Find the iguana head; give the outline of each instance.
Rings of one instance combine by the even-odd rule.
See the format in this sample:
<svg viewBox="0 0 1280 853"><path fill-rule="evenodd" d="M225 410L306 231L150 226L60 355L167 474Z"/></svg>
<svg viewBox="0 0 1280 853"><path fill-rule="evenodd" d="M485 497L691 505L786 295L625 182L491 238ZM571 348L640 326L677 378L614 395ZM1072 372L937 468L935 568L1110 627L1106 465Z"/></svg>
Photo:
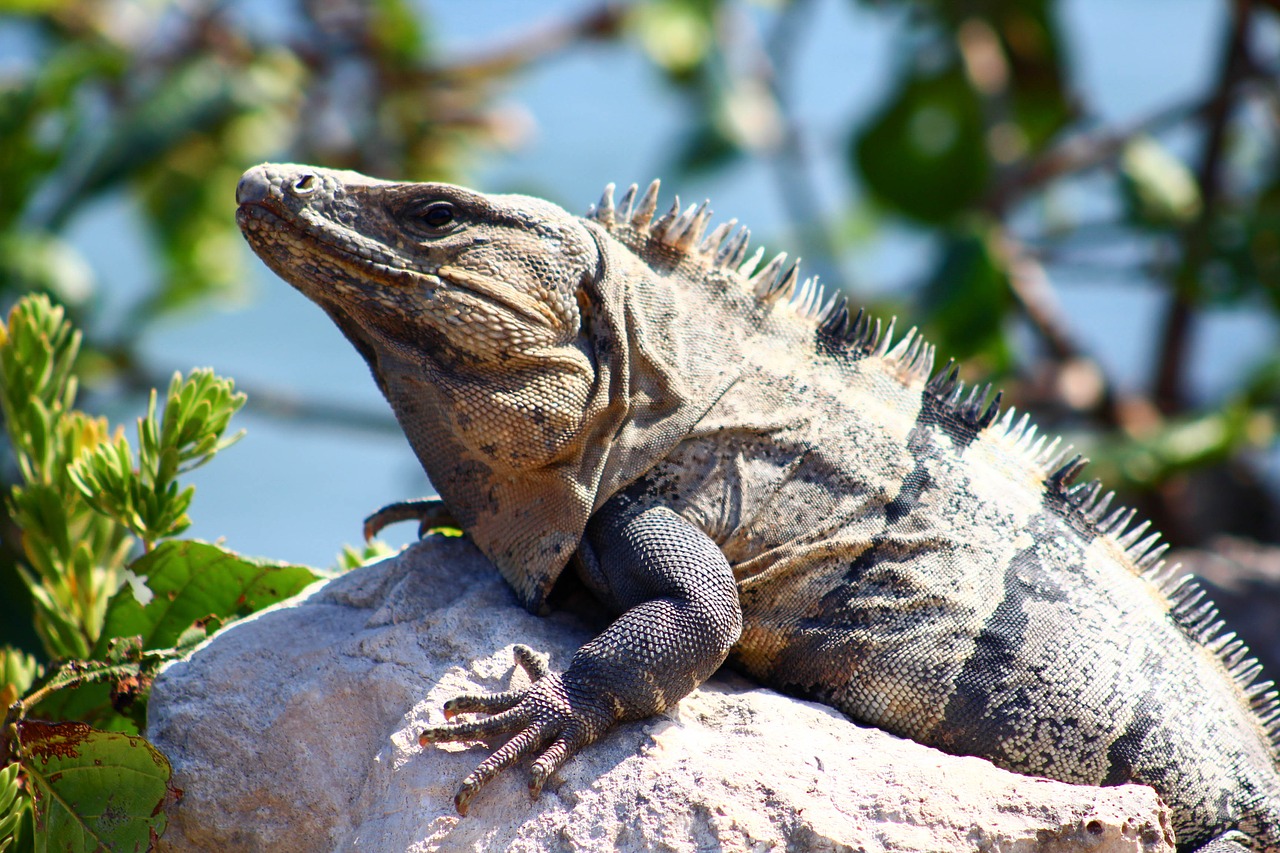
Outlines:
<svg viewBox="0 0 1280 853"><path fill-rule="evenodd" d="M582 347L578 292L597 273L597 246L580 222L544 200L520 196L488 196L445 183L385 183L356 173L268 163L247 171L237 189L238 219L246 238L271 269L325 309L361 351L388 395L409 393L398 380L405 371L429 383L449 400L440 407L455 437L492 468L521 469L548 464L568 449L580 424L595 373Z"/></svg>
<svg viewBox="0 0 1280 853"><path fill-rule="evenodd" d="M543 350L573 341L581 326L576 295L583 280L596 273L596 245L580 223L553 204L526 196L488 196L445 183L388 183L356 173L288 164L264 164L246 172L237 187L238 222L254 249L275 272L319 304L359 325L365 336L398 346L421 339L424 358L509 367L511 361L531 358Z"/></svg>
<svg viewBox="0 0 1280 853"><path fill-rule="evenodd" d="M601 219L582 219L540 199L513 195L489 195L446 184L385 182L351 172L265 163L246 172L237 189L238 221L250 245L274 271L325 310L367 360L421 462L455 517L510 581L527 607L537 608L581 539L589 513L668 451L712 404L737 369L737 360L716 358L731 333L685 303L683 283L670 263L660 272L615 238Z"/></svg>

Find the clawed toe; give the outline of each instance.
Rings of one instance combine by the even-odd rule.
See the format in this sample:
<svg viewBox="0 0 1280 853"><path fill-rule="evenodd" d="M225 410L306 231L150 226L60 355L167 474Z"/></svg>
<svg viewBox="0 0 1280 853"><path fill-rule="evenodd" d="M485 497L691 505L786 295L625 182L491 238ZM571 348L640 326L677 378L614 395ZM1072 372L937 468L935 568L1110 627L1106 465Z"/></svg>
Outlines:
<svg viewBox="0 0 1280 853"><path fill-rule="evenodd" d="M468 694L452 698L444 706L446 722L423 728L419 735L419 745L424 746L435 743L490 739L502 735L510 735L510 739L487 758L463 781L454 799L458 814L466 814L474 797L495 777L524 759L541 751L531 769L529 788L531 796L538 797L549 777L570 757L593 739L591 732L603 731L610 724L599 718L599 709L585 713L571 702L561 678L551 673L543 662L527 646L515 646L515 660L535 681L529 688L484 695ZM464 713L481 713L493 715L479 719L460 721L451 718Z"/></svg>

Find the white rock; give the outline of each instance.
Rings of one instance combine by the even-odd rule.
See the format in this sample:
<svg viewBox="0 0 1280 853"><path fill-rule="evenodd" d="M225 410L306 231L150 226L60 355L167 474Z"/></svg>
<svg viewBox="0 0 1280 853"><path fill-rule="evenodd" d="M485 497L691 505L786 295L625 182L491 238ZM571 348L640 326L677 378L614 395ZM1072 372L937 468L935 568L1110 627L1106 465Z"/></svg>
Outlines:
<svg viewBox="0 0 1280 853"><path fill-rule="evenodd" d="M520 641L550 655L551 665L561 670L590 632L568 614L537 619L520 609L494 569L466 541L432 538L387 561L351 573L223 631L157 680L150 702L148 736L171 760L184 797L172 816L161 849L307 851L561 850L886 851L1172 851L1167 812L1150 789L1138 786L1097 789L1017 776L977 759L955 757L855 724L824 706L788 698L721 673L667 716L622 726L565 765L535 802L528 797L526 766L502 775L476 798L466 819L453 813L455 785L488 754L481 745L417 746L416 733L425 722L440 720L443 701L459 693L503 689L525 678L512 664L512 645Z"/></svg>

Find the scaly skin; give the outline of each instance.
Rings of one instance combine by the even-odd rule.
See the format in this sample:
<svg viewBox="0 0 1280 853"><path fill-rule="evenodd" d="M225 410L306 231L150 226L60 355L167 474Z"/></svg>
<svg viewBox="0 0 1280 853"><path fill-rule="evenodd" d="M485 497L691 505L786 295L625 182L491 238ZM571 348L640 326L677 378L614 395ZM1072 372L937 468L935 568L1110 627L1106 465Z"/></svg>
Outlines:
<svg viewBox="0 0 1280 853"><path fill-rule="evenodd" d="M535 680L528 691L453 699L445 712L491 715L428 728L421 742L512 736L463 783L456 801L461 813L492 777L531 755L534 794L562 762L621 720L644 718L677 702L727 660L769 686L829 703L855 718L952 753L982 756L1015 771L1086 784L1150 783L1170 805L1182 850L1280 852L1275 693L1195 590L1159 559L1164 549L1094 484L1072 484L1084 462L1049 444L981 388L965 394L952 368L932 374L933 349L911 331L900 340L798 277L795 266L746 258L746 234L723 225L703 240L707 207L655 217L657 185L614 206L610 190L586 219L532 197L484 195L450 185L393 183L309 167L266 165L247 172L238 191L241 229L267 265L325 309L365 358L443 501L393 506L370 517L366 530L409 517L436 524L450 514L500 569L527 608L541 610L551 586L569 562L616 620L559 674L547 672L526 649L516 655Z"/></svg>

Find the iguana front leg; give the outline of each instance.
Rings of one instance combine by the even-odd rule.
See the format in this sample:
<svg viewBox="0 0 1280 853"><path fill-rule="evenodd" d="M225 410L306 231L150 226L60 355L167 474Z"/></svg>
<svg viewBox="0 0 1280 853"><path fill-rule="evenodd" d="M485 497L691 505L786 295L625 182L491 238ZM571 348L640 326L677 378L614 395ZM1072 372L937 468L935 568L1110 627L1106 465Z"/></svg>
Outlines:
<svg viewBox="0 0 1280 853"><path fill-rule="evenodd" d="M602 735L618 721L646 718L671 706L704 681L720 666L741 631L742 616L732 571L723 554L706 534L664 506L644 508L619 495L593 516L579 551L583 578L603 602L622 614L598 637L581 647L562 676L548 672L524 647L516 647L517 659L536 680L528 689L484 696L460 696L445 704L446 716L469 711L495 714L483 720L444 723L421 731L420 743L481 739L504 734L514 735L464 780L454 800L458 812L465 815L472 798L493 778L522 759L541 750L530 771L530 792L536 798L547 778L573 754Z"/></svg>

